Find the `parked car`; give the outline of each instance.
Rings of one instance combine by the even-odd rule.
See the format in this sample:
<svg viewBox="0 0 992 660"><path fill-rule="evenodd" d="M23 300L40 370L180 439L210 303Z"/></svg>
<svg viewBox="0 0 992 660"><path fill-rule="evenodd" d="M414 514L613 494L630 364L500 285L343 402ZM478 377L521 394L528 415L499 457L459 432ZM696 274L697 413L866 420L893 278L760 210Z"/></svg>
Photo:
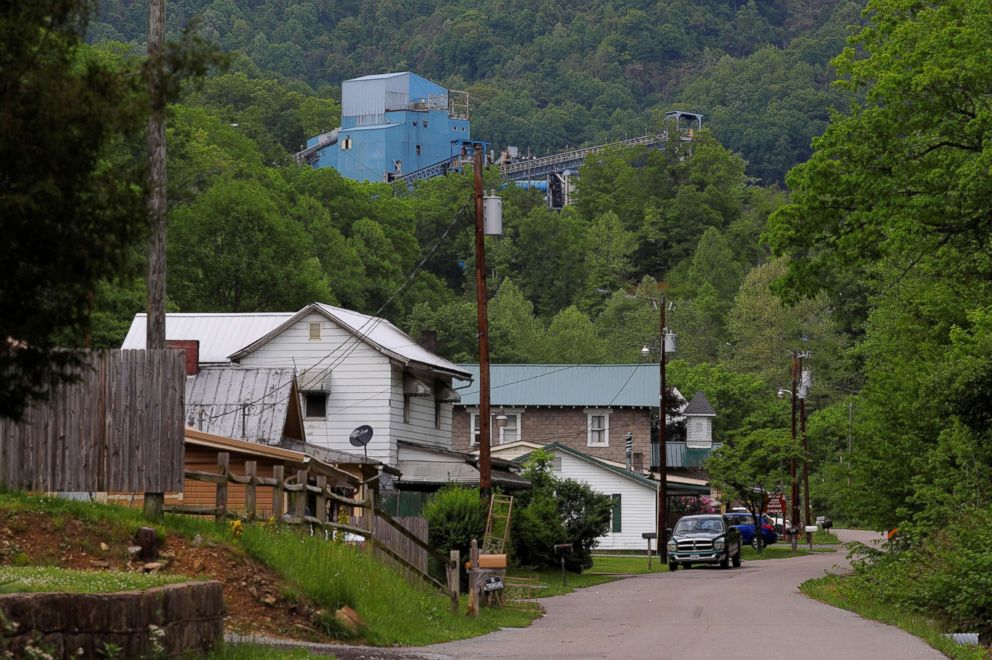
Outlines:
<svg viewBox="0 0 992 660"><path fill-rule="evenodd" d="M732 512L725 515L732 525L740 531L742 539L742 543L757 547L754 519L753 515L749 513ZM774 521L764 514L762 518L761 532L763 540L765 546L776 543L778 539L778 535L775 530Z"/></svg>
<svg viewBox="0 0 992 660"><path fill-rule="evenodd" d="M721 568L728 568L731 564L735 567L741 566L741 535L739 530L731 525L727 517L717 514L705 515L682 516L671 532L667 547L669 571L677 570L680 564L687 569L694 563L719 564Z"/></svg>

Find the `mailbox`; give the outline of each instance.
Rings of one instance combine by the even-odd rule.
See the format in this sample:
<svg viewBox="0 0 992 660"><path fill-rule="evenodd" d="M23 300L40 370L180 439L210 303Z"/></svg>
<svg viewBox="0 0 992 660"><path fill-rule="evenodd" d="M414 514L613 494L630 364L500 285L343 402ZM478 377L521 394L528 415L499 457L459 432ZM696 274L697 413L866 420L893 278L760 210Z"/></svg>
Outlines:
<svg viewBox="0 0 992 660"><path fill-rule="evenodd" d="M503 569L507 568L507 554L479 554L479 568L486 569Z"/></svg>

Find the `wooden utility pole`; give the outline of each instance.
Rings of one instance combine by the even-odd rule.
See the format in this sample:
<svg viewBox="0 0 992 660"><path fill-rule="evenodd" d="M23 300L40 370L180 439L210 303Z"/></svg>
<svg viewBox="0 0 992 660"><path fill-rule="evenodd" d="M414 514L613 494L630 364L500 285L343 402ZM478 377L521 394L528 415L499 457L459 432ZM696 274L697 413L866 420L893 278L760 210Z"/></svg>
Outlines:
<svg viewBox="0 0 992 660"><path fill-rule="evenodd" d="M164 63L165 20L165 0L149 0L147 47L148 56L147 89L151 105L147 134L147 143L149 170L148 177L148 209L150 232L147 309L146 320L146 350L165 349L166 242L166 153L165 130ZM164 493L145 492L144 497L144 515L149 518L161 518L164 501Z"/></svg>
<svg viewBox="0 0 992 660"><path fill-rule="evenodd" d="M793 532L791 536L791 544L794 551L797 547L797 536L799 524L799 494L796 459L794 453L790 461L791 493L791 525ZM797 441L797 404L798 394L797 390L798 372L798 355L796 351L792 351L791 362L792 377L791 394L791 435L794 447Z"/></svg>
<svg viewBox="0 0 992 660"><path fill-rule="evenodd" d="M658 499L657 546L659 557L667 557L667 460L666 427L667 418L666 411L666 323L665 296L661 293L659 306L660 360L659 417L658 425L659 451L659 482Z"/></svg>
<svg viewBox="0 0 992 660"><path fill-rule="evenodd" d="M806 419L805 396L799 400L800 410L800 431L804 456L803 455L804 509L805 525L811 525L811 511L809 485L808 442L806 431ZM806 541L812 548L812 534L806 531Z"/></svg>
<svg viewBox="0 0 992 660"><path fill-rule="evenodd" d="M479 465L481 498L488 500L492 495L490 444L490 384L487 297L485 267L484 199L482 172L483 164L481 147L476 146L474 157L474 188L476 223L476 257L475 270L479 352Z"/></svg>
<svg viewBox="0 0 992 660"><path fill-rule="evenodd" d="M810 353L806 352L800 354L800 359L798 368L800 376L800 433L802 442L803 456L804 519L807 526L812 525L809 483L809 472L808 441L806 429L806 411L805 400L808 395L811 382L808 377L809 372L804 369L804 361L809 358ZM812 533L806 532L806 540L812 549Z"/></svg>

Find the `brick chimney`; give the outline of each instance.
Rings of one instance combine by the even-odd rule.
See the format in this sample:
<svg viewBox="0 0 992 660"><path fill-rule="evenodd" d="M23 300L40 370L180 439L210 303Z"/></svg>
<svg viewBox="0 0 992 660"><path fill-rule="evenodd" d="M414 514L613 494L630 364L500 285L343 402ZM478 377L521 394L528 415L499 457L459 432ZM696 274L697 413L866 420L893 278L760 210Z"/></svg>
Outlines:
<svg viewBox="0 0 992 660"><path fill-rule="evenodd" d="M185 355L185 359L186 375L188 376L197 374L199 370L199 340L166 340L166 348L171 349L184 351Z"/></svg>
<svg viewBox="0 0 992 660"><path fill-rule="evenodd" d="M421 332L419 344L424 348L432 353L437 353L437 334L436 330L426 329Z"/></svg>

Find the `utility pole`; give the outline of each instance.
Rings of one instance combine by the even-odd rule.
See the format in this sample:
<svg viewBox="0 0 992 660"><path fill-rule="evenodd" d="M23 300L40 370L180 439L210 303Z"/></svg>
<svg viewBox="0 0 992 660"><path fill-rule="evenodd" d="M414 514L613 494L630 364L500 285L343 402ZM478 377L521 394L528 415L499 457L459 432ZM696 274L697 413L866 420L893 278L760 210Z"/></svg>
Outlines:
<svg viewBox="0 0 992 660"><path fill-rule="evenodd" d="M659 347L660 359L659 418L658 426L659 450L659 482L658 499L657 546L659 557L667 557L667 454L666 437L666 330L665 297L663 292L660 296L659 311L659 323L660 343Z"/></svg>
<svg viewBox="0 0 992 660"><path fill-rule="evenodd" d="M165 314L166 268L165 244L166 238L166 161L164 71L165 0L149 0L147 45L148 61L147 90L151 105L147 133L148 162L149 166L147 203L150 232L147 309L146 320L146 350L160 350L165 348ZM145 492L142 509L146 518L156 519L161 517L164 503L164 493Z"/></svg>
<svg viewBox="0 0 992 660"><path fill-rule="evenodd" d="M482 172L483 164L481 147L476 146L474 157L474 190L476 221L476 259L475 270L479 352L479 454L480 494L483 500L488 500L492 495L490 445L490 387L487 300L485 268L484 198Z"/></svg>
<svg viewBox="0 0 992 660"><path fill-rule="evenodd" d="M805 401L808 395L810 385L809 372L802 368L803 360L810 356L808 352L800 355L800 387L799 391L800 421L800 431L804 455L803 462L804 502L805 525L811 525L811 508L809 488L809 473L808 440L806 430L806 410ZM807 531L806 536L807 543L812 550L812 534Z"/></svg>
<svg viewBox="0 0 992 660"><path fill-rule="evenodd" d="M791 493L791 525L793 532L790 536L793 551L797 548L797 535L799 524L799 492L797 476L797 465L794 453L790 461ZM798 355L796 351L792 351L791 360L792 379L791 390L791 435L794 447L797 442L797 407Z"/></svg>

